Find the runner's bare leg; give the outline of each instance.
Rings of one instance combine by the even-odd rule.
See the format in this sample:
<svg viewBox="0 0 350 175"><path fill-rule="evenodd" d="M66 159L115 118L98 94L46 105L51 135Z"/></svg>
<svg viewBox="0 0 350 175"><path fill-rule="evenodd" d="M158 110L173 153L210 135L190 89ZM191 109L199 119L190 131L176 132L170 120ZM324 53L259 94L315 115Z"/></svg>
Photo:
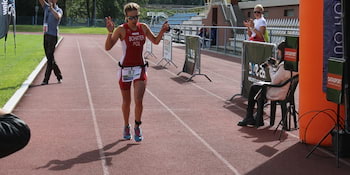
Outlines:
<svg viewBox="0 0 350 175"><path fill-rule="evenodd" d="M128 126L129 124L130 107L131 103L131 91L130 89L128 90L121 90L122 98L123 98L122 109L124 120L124 126Z"/></svg>
<svg viewBox="0 0 350 175"><path fill-rule="evenodd" d="M143 109L143 99L146 87L146 81L135 81L134 84L134 93L135 111L135 120L137 121L141 121L141 117Z"/></svg>

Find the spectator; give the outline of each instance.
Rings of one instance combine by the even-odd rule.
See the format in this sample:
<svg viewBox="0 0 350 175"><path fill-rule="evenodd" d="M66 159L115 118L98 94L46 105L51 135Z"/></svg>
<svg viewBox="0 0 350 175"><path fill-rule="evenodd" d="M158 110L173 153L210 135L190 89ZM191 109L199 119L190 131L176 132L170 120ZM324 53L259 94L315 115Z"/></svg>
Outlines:
<svg viewBox="0 0 350 175"><path fill-rule="evenodd" d="M210 33L211 39L210 37L211 41L211 45L216 45L217 33L217 28L213 27L212 29L211 27L211 35ZM213 23L213 26L217 26L217 24L215 23Z"/></svg>
<svg viewBox="0 0 350 175"><path fill-rule="evenodd" d="M201 38L201 43L202 47L207 47L207 44L206 44L208 40L209 36L209 34L207 28L203 28L205 27L201 28L199 31L199 34L198 34Z"/></svg>
<svg viewBox="0 0 350 175"><path fill-rule="evenodd" d="M56 62L54 57L55 47L57 43L58 39L57 34L58 36L58 26L62 17L63 13L62 9L58 7L57 2L59 0L48 0L48 3L44 0L39 0L40 3L44 10L44 24L43 28L44 32L44 47L45 53L47 60L47 65L44 79L41 85L47 85L49 81L51 75L52 69L53 71L56 76L59 84L62 80L63 79L62 74Z"/></svg>
<svg viewBox="0 0 350 175"><path fill-rule="evenodd" d="M254 14L255 20L251 19L244 21L244 27L245 25L248 29L248 32L249 40L254 41L266 42L264 38L266 30L267 24L267 23L263 15L264 9L262 5L260 4L259 4L255 6L254 10Z"/></svg>
<svg viewBox="0 0 350 175"><path fill-rule="evenodd" d="M248 98L248 104L246 117L236 125L240 126L255 125L258 127L264 125L262 117L263 115L263 110L264 104L266 100L280 100L285 98L287 94L289 85L287 85L280 88L275 88L271 87L267 89L264 89L263 82L258 82L253 84L250 88ZM271 84L279 84L291 78L291 72L284 69L284 56L285 42L283 42L278 45L278 55L277 59L271 58L277 63L273 64L271 60L264 63L268 66L271 79ZM254 119L253 112L255 104L257 102L257 114ZM295 71L293 74L297 74Z"/></svg>

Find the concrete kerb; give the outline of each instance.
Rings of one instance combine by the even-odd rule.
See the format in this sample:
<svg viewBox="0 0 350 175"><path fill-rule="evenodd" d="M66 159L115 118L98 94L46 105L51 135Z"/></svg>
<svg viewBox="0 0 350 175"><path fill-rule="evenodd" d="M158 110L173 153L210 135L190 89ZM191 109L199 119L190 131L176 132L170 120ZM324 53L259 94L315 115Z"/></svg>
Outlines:
<svg viewBox="0 0 350 175"><path fill-rule="evenodd" d="M41 61L34 70L22 84L21 86L15 93L7 102L3 107L2 109L8 112L12 112L13 110L26 92L34 80L38 75L42 69L43 69L47 62L47 61L46 57L43 57L43 59ZM63 39L63 37L60 37L60 38L57 44L56 43L56 48L57 48Z"/></svg>

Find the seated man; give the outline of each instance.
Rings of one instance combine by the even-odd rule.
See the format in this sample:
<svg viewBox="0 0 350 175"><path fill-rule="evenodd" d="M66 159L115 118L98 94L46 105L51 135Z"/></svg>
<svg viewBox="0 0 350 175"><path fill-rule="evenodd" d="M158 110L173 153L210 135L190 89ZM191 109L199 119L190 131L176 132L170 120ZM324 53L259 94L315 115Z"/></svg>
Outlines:
<svg viewBox="0 0 350 175"><path fill-rule="evenodd" d="M273 87L266 88L262 85L267 82L257 82L252 85L249 92L248 99L248 104L246 117L236 125L241 126L254 125L258 127L264 125L263 118L262 119L263 114L263 110L265 101L268 100L276 101L277 100L282 100L286 97L289 87L289 85L284 86L279 88ZM298 73L294 71L291 76L291 71L284 70L284 58L285 42L283 42L278 45L277 49L278 49L277 59L271 58L272 60L263 63L268 66L271 79L270 84L276 84L274 85L280 84ZM254 120L253 111L256 102L257 104L257 114Z"/></svg>
<svg viewBox="0 0 350 175"><path fill-rule="evenodd" d="M30 137L30 130L26 123L17 117L13 114L9 113L7 113L1 109L0 110L0 158L2 158L11 154L21 149L27 145L29 141Z"/></svg>

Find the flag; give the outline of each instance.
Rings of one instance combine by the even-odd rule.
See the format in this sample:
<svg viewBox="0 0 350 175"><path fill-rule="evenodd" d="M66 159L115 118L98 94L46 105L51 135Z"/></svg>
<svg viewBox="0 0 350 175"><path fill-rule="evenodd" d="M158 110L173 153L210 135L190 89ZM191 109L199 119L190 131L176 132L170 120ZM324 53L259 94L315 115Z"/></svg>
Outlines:
<svg viewBox="0 0 350 175"><path fill-rule="evenodd" d="M15 0L0 0L1 4L0 5L0 39L4 37L5 37L5 43L6 43L9 26L11 23L11 21L13 25L14 39L14 43L16 48L15 34L16 36L16 17L15 4ZM5 47L5 52L6 50L6 45Z"/></svg>

